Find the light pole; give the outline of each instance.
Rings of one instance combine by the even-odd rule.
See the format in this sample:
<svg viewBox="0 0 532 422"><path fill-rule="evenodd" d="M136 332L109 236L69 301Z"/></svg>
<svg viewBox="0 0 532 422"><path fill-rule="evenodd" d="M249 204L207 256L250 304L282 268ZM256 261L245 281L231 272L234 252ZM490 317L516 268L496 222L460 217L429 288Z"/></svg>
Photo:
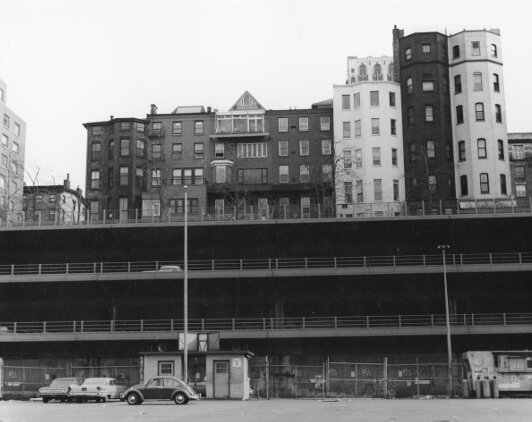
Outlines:
<svg viewBox="0 0 532 422"><path fill-rule="evenodd" d="M442 244L437 247L442 251L443 259L443 267L444 285L445 301L446 323L447 348L448 360L448 383L449 393L451 397L453 396L452 381L452 359L451 336L450 318L449 311L449 303L447 282L446 265L446 249L450 249L450 245Z"/></svg>
<svg viewBox="0 0 532 422"><path fill-rule="evenodd" d="M184 296L183 300L184 318L183 339L184 343L183 364L183 377L186 384L188 381L188 332L188 198L187 191L188 187L186 184L184 187Z"/></svg>

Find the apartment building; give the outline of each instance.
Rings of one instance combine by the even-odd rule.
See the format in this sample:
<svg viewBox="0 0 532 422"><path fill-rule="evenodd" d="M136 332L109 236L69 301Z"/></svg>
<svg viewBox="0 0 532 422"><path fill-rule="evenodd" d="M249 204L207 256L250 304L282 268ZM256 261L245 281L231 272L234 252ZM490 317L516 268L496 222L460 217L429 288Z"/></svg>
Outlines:
<svg viewBox="0 0 532 422"><path fill-rule="evenodd" d="M511 196L516 199L518 203L528 202L532 196L532 133L508 133L508 144L511 175Z"/></svg>
<svg viewBox="0 0 532 422"><path fill-rule="evenodd" d="M334 85L333 91L334 128L337 135L335 183L336 199L336 211L338 216L355 216L394 215L401 212L400 202L405 200L400 84L394 81L393 72L393 60L390 56L361 58L348 57L348 77L346 85Z"/></svg>
<svg viewBox="0 0 532 422"><path fill-rule="evenodd" d="M1 133L1 144L0 148L1 152L0 173L0 222L12 221L17 218L19 213L22 209L25 151L26 123L15 113L7 106L7 84L0 80L0 114L2 117L3 123L0 129Z"/></svg>

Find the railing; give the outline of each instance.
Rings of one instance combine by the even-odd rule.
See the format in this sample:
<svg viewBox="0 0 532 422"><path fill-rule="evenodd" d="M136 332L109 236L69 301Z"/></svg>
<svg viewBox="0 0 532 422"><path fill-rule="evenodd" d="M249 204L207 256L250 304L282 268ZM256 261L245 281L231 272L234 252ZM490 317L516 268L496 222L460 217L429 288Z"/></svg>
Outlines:
<svg viewBox="0 0 532 422"><path fill-rule="evenodd" d="M289 258L192 260L188 260L188 271L218 271L235 270L239 271L252 270L320 269L327 268L334 269L386 267L423 266L443 266L442 254L430 255L401 255L379 256L341 257L311 257ZM158 273L170 271L180 271L183 267L183 261L169 261L158 260L152 261L100 262L72 263L9 264L0 265L0 276L29 275L47 275L90 274L119 273L137 273L141 272ZM532 264L532 252L512 252L508 253L446 254L445 262L447 266L472 265L486 266L484 265ZM179 269L170 267L181 267Z"/></svg>
<svg viewBox="0 0 532 422"><path fill-rule="evenodd" d="M187 210L189 222L215 222L231 224L237 221L272 221L339 220L367 218L394 218L398 217L419 219L440 216L465 215L499 215L532 214L532 197L526 198L487 200L461 200L443 201L354 203L331 205L314 204L307 206L229 206L217 208L191 207ZM30 213L18 212L0 216L0 227L49 226L95 225L177 223L184 223L184 210L162 205L151 210L133 209L124 210L112 209L95 211L86 210L83 215L69 215L64 218L57 215L52 217L40 212Z"/></svg>
<svg viewBox="0 0 532 422"><path fill-rule="evenodd" d="M429 315L394 315L380 316L376 315L356 316L268 318L232 318L188 319L188 327L189 331L235 331L252 330L256 331L273 330L367 329L386 328L419 328L446 327L445 314L431 314ZM45 333L49 334L68 333L151 332L178 332L183 330L183 319L141 319L139 320L100 320L76 321L0 322L0 339L3 334L30 334ZM532 325L532 313L492 313L488 314L450 314L450 323L452 327L502 326L515 326Z"/></svg>

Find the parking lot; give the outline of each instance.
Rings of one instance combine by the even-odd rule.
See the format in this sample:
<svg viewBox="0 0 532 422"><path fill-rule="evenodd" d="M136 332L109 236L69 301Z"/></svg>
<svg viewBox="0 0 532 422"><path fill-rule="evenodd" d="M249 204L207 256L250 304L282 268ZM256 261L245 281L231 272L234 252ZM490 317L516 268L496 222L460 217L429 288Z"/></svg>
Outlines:
<svg viewBox="0 0 532 422"><path fill-rule="evenodd" d="M221 401L205 400L180 406L167 402L148 403L137 406L131 406L119 401L103 403L60 403L56 402L45 404L39 401L0 401L0 422L70 422L123 421L170 422L190 420L202 422L207 421L226 422L243 421L264 422L268 421L283 422L305 421L412 422L526 422L531 420L532 408L532 400L528 399L471 400L449 399L408 399L394 400L372 399L342 399L338 401L300 400L279 400Z"/></svg>

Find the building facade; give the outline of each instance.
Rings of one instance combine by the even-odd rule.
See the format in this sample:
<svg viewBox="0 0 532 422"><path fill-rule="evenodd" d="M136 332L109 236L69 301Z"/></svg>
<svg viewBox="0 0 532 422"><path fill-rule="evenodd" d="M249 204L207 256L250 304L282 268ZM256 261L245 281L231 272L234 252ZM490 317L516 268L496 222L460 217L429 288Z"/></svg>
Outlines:
<svg viewBox="0 0 532 422"><path fill-rule="evenodd" d="M85 199L80 188L72 189L70 185L69 174L61 185L44 185L24 186L23 205L24 218L26 223L36 222L46 224L46 222L59 224L72 223L74 224L85 221Z"/></svg>
<svg viewBox="0 0 532 422"><path fill-rule="evenodd" d="M4 82L0 80L0 114L2 117L3 123L0 129L1 133L1 144L0 148L1 152L0 173L0 222L12 221L16 219L22 209L25 149L26 123L15 113L11 109L7 107L7 86Z"/></svg>
<svg viewBox="0 0 532 422"><path fill-rule="evenodd" d="M508 133L508 144L511 175L511 196L516 199L517 203L528 202L532 196L532 133Z"/></svg>
<svg viewBox="0 0 532 422"><path fill-rule="evenodd" d="M336 154L335 188L336 194L336 211L338 216L347 216L395 215L401 211L401 203L405 199L401 110L401 95L400 84L393 80L393 61L391 57L365 58L348 57L348 80L346 85L334 85L333 90L334 130L337 135L335 148Z"/></svg>

